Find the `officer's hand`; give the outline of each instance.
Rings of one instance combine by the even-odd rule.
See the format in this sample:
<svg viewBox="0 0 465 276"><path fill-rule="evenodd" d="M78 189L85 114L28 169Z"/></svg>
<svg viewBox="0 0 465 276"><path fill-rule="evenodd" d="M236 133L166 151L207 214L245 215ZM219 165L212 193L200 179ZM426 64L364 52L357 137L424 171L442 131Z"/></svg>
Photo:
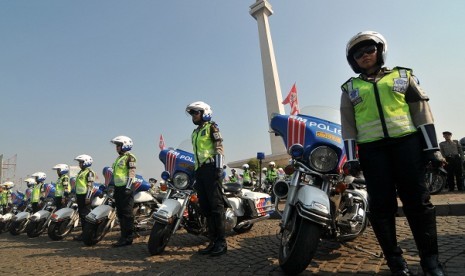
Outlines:
<svg viewBox="0 0 465 276"><path fill-rule="evenodd" d="M216 168L216 179L222 181L224 176L224 172L223 168Z"/></svg>
<svg viewBox="0 0 465 276"><path fill-rule="evenodd" d="M343 166L343 168L344 174L349 175L356 177L360 174L361 170L360 162L357 160L350 160L352 161L347 161Z"/></svg>
<svg viewBox="0 0 465 276"><path fill-rule="evenodd" d="M125 195L129 195L133 193L131 189L125 189L125 193L124 191Z"/></svg>
<svg viewBox="0 0 465 276"><path fill-rule="evenodd" d="M440 153L436 150L427 150L425 151L424 152L424 158L426 163L432 162L431 163L431 164L433 168L437 168L440 167L441 163L441 160L438 155Z"/></svg>

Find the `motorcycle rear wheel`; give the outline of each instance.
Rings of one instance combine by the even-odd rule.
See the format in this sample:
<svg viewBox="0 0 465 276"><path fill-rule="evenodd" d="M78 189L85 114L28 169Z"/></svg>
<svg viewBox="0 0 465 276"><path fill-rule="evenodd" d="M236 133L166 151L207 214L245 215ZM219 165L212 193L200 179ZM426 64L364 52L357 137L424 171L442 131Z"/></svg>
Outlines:
<svg viewBox="0 0 465 276"><path fill-rule="evenodd" d="M282 270L287 274L295 275L300 273L305 270L310 263L317 250L322 232L322 227L311 221L304 219L294 212L292 220L289 225L282 234L281 239L281 243L279 249L279 264Z"/></svg>
<svg viewBox="0 0 465 276"><path fill-rule="evenodd" d="M11 235L16 236L26 230L25 229L27 225L28 220L26 219L21 219L23 220L15 221L10 225L10 226L9 230Z"/></svg>
<svg viewBox="0 0 465 276"><path fill-rule="evenodd" d="M162 253L167 245L169 241L172 234L172 230L175 224L175 222L174 222L170 224L164 224L159 222L155 222L152 229L149 239L148 244L148 249L151 255L158 255Z"/></svg>
<svg viewBox="0 0 465 276"><path fill-rule="evenodd" d="M88 246L91 246L96 244L101 240L102 240L108 231L108 227L107 226L108 222L108 218L96 224L88 222L84 224L82 236L84 244Z"/></svg>
<svg viewBox="0 0 465 276"><path fill-rule="evenodd" d="M438 173L430 172L432 173L427 173L425 176L425 182L430 194L433 195L438 194L441 192L445 185L446 181L446 176L443 175Z"/></svg>
<svg viewBox="0 0 465 276"><path fill-rule="evenodd" d="M40 236L44 230L44 227L45 219L39 219L41 220L34 221L30 221L26 228L26 232L28 237L33 238Z"/></svg>
<svg viewBox="0 0 465 276"><path fill-rule="evenodd" d="M58 222L52 221L49 226L48 229L48 235L52 240L56 241L61 240L65 237L73 230L74 226L73 222L72 224L70 218Z"/></svg>

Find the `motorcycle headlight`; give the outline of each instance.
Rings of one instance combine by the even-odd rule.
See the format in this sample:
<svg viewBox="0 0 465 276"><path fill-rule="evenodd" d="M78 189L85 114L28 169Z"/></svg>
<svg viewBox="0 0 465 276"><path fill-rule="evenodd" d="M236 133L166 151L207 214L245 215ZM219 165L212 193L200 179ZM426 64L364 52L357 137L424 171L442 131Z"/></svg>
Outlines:
<svg viewBox="0 0 465 276"><path fill-rule="evenodd" d="M327 146L320 146L316 148L310 153L309 160L309 162L312 168L318 171L323 173L331 171L335 169L338 163L338 158L339 160L337 153L331 148Z"/></svg>
<svg viewBox="0 0 465 276"><path fill-rule="evenodd" d="M173 177L173 185L178 189L183 190L181 189L185 189L189 186L190 182L189 176L186 173L182 172L177 172Z"/></svg>

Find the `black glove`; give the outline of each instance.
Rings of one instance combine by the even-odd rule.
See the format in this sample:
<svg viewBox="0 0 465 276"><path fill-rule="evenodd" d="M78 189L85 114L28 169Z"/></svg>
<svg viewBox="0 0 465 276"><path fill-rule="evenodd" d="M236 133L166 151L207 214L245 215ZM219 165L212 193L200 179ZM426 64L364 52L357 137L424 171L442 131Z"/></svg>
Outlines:
<svg viewBox="0 0 465 276"><path fill-rule="evenodd" d="M223 168L216 168L216 180L218 180L222 181L224 177L224 172Z"/></svg>
<svg viewBox="0 0 465 276"><path fill-rule="evenodd" d="M436 154L437 150L426 150L425 152L424 150L424 155L425 163L427 164L431 162L432 167L435 168L441 167L440 166L442 162Z"/></svg>
<svg viewBox="0 0 465 276"><path fill-rule="evenodd" d="M350 160L352 161L347 161L343 166L343 168L344 174L349 175L356 177L360 174L361 170L360 162L357 160Z"/></svg>
<svg viewBox="0 0 465 276"><path fill-rule="evenodd" d="M134 192L130 189L127 189L127 187L124 192L126 196L127 195L130 195Z"/></svg>

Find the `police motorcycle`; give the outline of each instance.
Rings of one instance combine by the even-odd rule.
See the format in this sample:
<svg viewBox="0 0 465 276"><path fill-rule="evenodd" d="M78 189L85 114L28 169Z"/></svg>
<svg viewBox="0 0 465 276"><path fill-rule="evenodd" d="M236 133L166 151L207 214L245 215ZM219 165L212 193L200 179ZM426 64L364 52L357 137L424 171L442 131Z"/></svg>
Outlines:
<svg viewBox="0 0 465 276"><path fill-rule="evenodd" d="M50 223L48 227L48 235L51 239L56 241L64 239L67 236L76 228L78 227L80 219L79 218L78 206L76 202L75 185L75 177L70 178L71 192L67 196L67 203L66 207L60 209L55 212L51 215ZM91 208L95 208L103 203L103 192L98 188L104 184L94 183L92 189L90 189L90 194Z"/></svg>
<svg viewBox="0 0 465 276"><path fill-rule="evenodd" d="M113 191L107 187L112 178L112 170L110 167L106 167L102 170L105 177L105 185L101 185L99 188L103 193L103 203L92 210L86 217L86 222L84 226L82 236L84 244L91 246L96 244L103 239L105 235L113 229L117 222L117 215L113 195ZM136 231L145 229L151 227L152 223L151 213L156 209L158 203L149 191L151 186L148 182L144 180L142 176L136 174L136 178L131 188L134 194L134 205L135 219L134 223Z"/></svg>
<svg viewBox="0 0 465 276"><path fill-rule="evenodd" d="M52 183L44 184L44 195L41 201L42 209L36 212L30 216L29 221L26 227L25 231L28 237L32 238L40 236L47 228L51 218L51 216L55 211L56 209L54 197L55 197L55 187Z"/></svg>
<svg viewBox="0 0 465 276"><path fill-rule="evenodd" d="M299 115L285 115L275 114L271 120L270 125L275 134L282 137L291 159L290 163L285 170L287 175L292 175L289 181L281 180L275 183L274 190L277 198L286 200L284 210L275 209L281 216L280 226L279 264L283 271L288 274L297 274L303 271L309 265L317 250L320 239L328 239L343 242L352 240L361 235L366 228L368 221L366 216L368 209L367 193L363 182L350 176L345 176L340 173L345 160L345 156L339 121L339 110L316 106L304 108Z"/></svg>
<svg viewBox="0 0 465 276"><path fill-rule="evenodd" d="M188 233L196 235L208 235L206 218L202 214L196 193L194 189L194 157L192 153L179 148L177 149L165 149L160 152L159 158L165 166L165 170L162 174L162 178L167 186L169 191L167 197L163 202L157 212L152 215L155 221L148 242L148 249L151 255L157 255L163 252L171 237L180 227L184 228ZM269 218L273 211L273 207L270 196L266 194L254 192L247 189L242 189L241 183L224 183L223 188L225 195L230 206L226 208L225 214L226 218L225 229L229 231L233 230L237 233L243 233L249 231L256 222Z"/></svg>
<svg viewBox="0 0 465 276"><path fill-rule="evenodd" d="M12 222L12 218L21 211L24 210L27 205L27 202L25 198L25 194L19 191L18 191L11 193L11 200L12 202L11 207L7 213L3 215L0 215L0 233L2 233L8 231Z"/></svg>
<svg viewBox="0 0 465 276"><path fill-rule="evenodd" d="M31 215L32 209L32 205L30 201L32 194L32 190L35 183L36 182L34 178L27 178L25 181L28 187L25 191L24 203L22 205L21 209L18 210L18 213L11 218L9 229L10 234L15 236L20 234L26 230L26 227L29 222L29 219Z"/></svg>

